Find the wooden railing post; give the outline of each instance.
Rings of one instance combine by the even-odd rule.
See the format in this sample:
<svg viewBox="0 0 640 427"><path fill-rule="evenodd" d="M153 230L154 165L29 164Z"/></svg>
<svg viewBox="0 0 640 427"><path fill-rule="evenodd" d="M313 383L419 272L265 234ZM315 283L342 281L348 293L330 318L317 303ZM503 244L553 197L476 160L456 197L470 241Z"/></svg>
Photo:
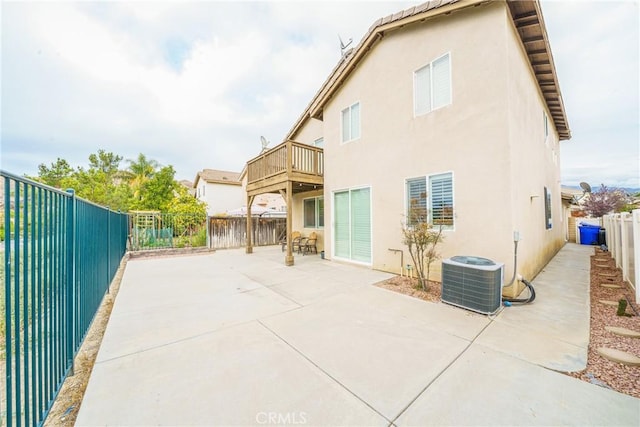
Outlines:
<svg viewBox="0 0 640 427"><path fill-rule="evenodd" d="M293 212L292 205L292 194L293 190L292 183L289 179L287 182L286 199L285 198L287 209L286 227L287 231L287 250L285 260L285 265L290 266L294 265L294 259L292 251L292 216Z"/></svg>
<svg viewBox="0 0 640 427"><path fill-rule="evenodd" d="M247 196L247 212L246 235L246 253L249 254L253 253L252 240L252 227L251 206L255 196Z"/></svg>

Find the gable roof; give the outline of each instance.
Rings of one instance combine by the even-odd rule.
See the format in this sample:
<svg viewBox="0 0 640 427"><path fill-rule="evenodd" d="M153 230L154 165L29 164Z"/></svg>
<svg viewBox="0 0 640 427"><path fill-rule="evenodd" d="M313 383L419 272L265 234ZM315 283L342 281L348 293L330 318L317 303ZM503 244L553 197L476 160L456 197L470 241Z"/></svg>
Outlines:
<svg viewBox="0 0 640 427"><path fill-rule="evenodd" d="M373 24L357 46L345 53L286 136L285 140L293 139L304 123L311 118L321 119L324 107L362 60L377 43L389 32L411 24L423 24L431 18L482 4L496 0L433 0L379 19ZM538 0L506 0L515 27L528 56L529 61L558 133L561 141L570 139L571 135L557 78L547 34Z"/></svg>
<svg viewBox="0 0 640 427"><path fill-rule="evenodd" d="M202 171L198 172L194 182L193 186L196 187L200 179L201 179L208 183L213 183L233 185L241 185L240 177L240 173L227 171L218 170L210 169L203 169Z"/></svg>

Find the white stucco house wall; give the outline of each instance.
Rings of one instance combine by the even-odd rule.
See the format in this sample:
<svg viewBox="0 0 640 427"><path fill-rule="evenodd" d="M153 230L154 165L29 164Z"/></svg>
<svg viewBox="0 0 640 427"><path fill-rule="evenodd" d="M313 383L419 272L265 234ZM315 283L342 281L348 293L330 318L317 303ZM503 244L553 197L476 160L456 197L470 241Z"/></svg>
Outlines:
<svg viewBox="0 0 640 427"><path fill-rule="evenodd" d="M239 179L241 173L210 169L204 169L196 174L193 186L195 190L195 197L199 200L207 203L207 215L212 216L223 215L228 211L242 206L245 201L245 192Z"/></svg>

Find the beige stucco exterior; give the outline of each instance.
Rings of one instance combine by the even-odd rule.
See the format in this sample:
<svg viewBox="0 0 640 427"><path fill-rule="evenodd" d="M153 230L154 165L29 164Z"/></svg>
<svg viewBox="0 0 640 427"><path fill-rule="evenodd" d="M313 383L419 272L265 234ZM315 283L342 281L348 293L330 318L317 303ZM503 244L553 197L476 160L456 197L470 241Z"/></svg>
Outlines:
<svg viewBox="0 0 640 427"><path fill-rule="evenodd" d="M308 118L290 138L310 144L323 133L325 163L324 188L325 223L323 245L327 258L332 258L333 193L337 190L366 187L371 189L372 268L400 273L400 255L388 249L405 249L405 264L409 257L400 237L406 212L406 179L448 172L453 173L454 229L444 232L445 239L439 248L443 258L458 255L475 255L505 263L505 281L509 280L513 272L514 231L520 233L518 274L532 279L564 243L560 186L559 138L551 119L546 139L543 116L549 113L505 3L494 2L403 27L385 35L364 58L323 108L322 121ZM452 103L423 115L413 117L413 72L447 52L451 56ZM341 143L341 110L360 101L361 137L351 142ZM545 228L544 187L552 193L552 229ZM294 229L301 229L303 195L295 197ZM431 278L440 279L438 261Z"/></svg>
<svg viewBox="0 0 640 427"><path fill-rule="evenodd" d="M303 203L304 199L324 196L324 192L320 190L318 191L312 191L298 194L293 197L293 213L292 218L294 231L300 231L303 237L309 236L312 232L316 232L318 239L316 244L317 246L318 252L325 250L324 227L308 228L304 227L304 218ZM325 216L327 211L325 205Z"/></svg>

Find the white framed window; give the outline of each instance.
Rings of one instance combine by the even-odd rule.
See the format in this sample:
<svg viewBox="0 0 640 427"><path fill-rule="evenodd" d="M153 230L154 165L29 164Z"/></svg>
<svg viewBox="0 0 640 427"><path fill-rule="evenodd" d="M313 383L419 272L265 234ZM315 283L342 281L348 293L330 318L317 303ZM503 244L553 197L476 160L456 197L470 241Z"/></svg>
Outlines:
<svg viewBox="0 0 640 427"><path fill-rule="evenodd" d="M453 183L453 174L450 172L445 173L406 179L406 191L407 223L410 225L418 221L422 221L426 219L429 223L435 226L441 226L446 230L452 230L454 227L454 206Z"/></svg>
<svg viewBox="0 0 640 427"><path fill-rule="evenodd" d="M545 111L543 111L543 121L544 137L544 141L546 145L548 142L549 128L548 117Z"/></svg>
<svg viewBox="0 0 640 427"><path fill-rule="evenodd" d="M342 142L348 142L360 138L360 104L361 103L357 102L352 105L342 110L341 115L342 138Z"/></svg>
<svg viewBox="0 0 640 427"><path fill-rule="evenodd" d="M422 67L414 72L414 116L422 115L439 108L448 105L452 103L451 78L451 71L450 54L446 53L428 64Z"/></svg>
<svg viewBox="0 0 640 427"><path fill-rule="evenodd" d="M324 142L323 137L319 137L321 138L315 139L313 144L314 146L319 148L323 148Z"/></svg>
<svg viewBox="0 0 640 427"><path fill-rule="evenodd" d="M314 197L314 198L303 199L303 206L304 228L324 228L324 201L323 197Z"/></svg>

